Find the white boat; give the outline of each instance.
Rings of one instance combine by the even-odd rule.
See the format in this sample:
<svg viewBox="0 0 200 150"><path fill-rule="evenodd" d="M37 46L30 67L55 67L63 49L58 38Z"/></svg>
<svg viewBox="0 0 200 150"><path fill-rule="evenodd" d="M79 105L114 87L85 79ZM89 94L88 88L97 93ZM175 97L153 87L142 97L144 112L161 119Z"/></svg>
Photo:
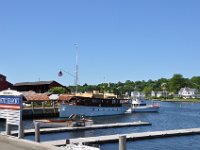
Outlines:
<svg viewBox="0 0 200 150"><path fill-rule="evenodd" d="M123 104L123 100L117 99L111 99L93 98L82 98L84 97L78 98L76 97L75 99L71 99L68 103L64 104L60 104L59 113L59 117L67 117L74 113L77 114L83 114L86 116L99 116L116 115L123 114L130 108L130 104L128 107L124 102Z"/></svg>
<svg viewBox="0 0 200 150"><path fill-rule="evenodd" d="M136 112L158 112L160 107L160 105L156 103L148 104L142 100L139 99L139 98L136 98L132 99L131 109L130 107L127 111L127 113Z"/></svg>
<svg viewBox="0 0 200 150"><path fill-rule="evenodd" d="M100 148L98 147L89 146L81 144L66 144L66 146L61 148L64 150L66 149L69 150L100 150Z"/></svg>

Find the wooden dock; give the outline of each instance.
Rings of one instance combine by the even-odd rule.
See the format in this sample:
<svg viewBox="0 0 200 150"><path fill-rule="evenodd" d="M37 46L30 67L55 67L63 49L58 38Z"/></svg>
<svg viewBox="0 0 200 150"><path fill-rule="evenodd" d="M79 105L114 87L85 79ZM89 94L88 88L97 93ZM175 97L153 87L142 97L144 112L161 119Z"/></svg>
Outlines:
<svg viewBox="0 0 200 150"><path fill-rule="evenodd" d="M139 126L145 126L150 125L152 124L148 122L144 122L138 121L136 122L132 122L120 123L104 124L94 124L90 126L76 127L65 127L49 128L41 128L40 131L41 134L47 134L52 133L67 132L71 131L86 130L100 129L111 128L117 128L122 127ZM24 131L24 134L27 135L34 135L35 133L35 129L28 129ZM16 135L17 133L18 132L14 131L13 130L12 135Z"/></svg>
<svg viewBox="0 0 200 150"><path fill-rule="evenodd" d="M119 138L119 136L126 136L127 140L140 140L144 139L159 138L175 136L180 136L191 135L200 134L200 128L192 128L188 129L181 129L169 130L161 131L147 132L135 133L125 134L109 135L105 136L91 137L81 138L69 139L70 143L83 143L87 144L92 143L105 143L118 142ZM65 145L66 141L67 140L55 140L57 141L44 142L42 143L49 144L53 144L54 146L58 146Z"/></svg>
<svg viewBox="0 0 200 150"><path fill-rule="evenodd" d="M61 149L52 145L47 145L40 143L38 143L31 141L23 139L19 139L16 137L4 135L0 135L0 146L1 144L0 149L3 150L64 150L62 149Z"/></svg>

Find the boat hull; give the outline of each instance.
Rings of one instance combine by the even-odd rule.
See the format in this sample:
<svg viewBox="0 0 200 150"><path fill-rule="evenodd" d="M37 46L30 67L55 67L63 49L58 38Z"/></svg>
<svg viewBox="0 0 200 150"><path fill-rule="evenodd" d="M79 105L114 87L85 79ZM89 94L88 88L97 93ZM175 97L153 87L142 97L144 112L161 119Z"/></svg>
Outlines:
<svg viewBox="0 0 200 150"><path fill-rule="evenodd" d="M133 107L132 109L132 112L158 112L159 110L159 106L148 105L146 106Z"/></svg>
<svg viewBox="0 0 200 150"><path fill-rule="evenodd" d="M36 124L36 122L40 123L40 127L45 128L50 128L63 127L67 127L71 126L71 123L73 122L60 122L62 123L56 122L47 122L39 121L35 121Z"/></svg>
<svg viewBox="0 0 200 150"><path fill-rule="evenodd" d="M65 149L70 150L100 150L100 148L96 147L89 146L85 145L77 145L71 144L67 144L65 148Z"/></svg>
<svg viewBox="0 0 200 150"><path fill-rule="evenodd" d="M66 122L60 121L62 122L57 121L41 120L35 120L34 123L39 123L40 125L40 127L47 128L62 127L67 127L82 126L89 126L93 125L93 121L89 119L84 119L86 120L74 121L64 121Z"/></svg>
<svg viewBox="0 0 200 150"><path fill-rule="evenodd" d="M59 117L68 117L72 114L84 114L86 116L102 116L115 115L124 114L127 109L124 107L105 107L89 106L83 106L73 105L69 105L61 104L59 112Z"/></svg>

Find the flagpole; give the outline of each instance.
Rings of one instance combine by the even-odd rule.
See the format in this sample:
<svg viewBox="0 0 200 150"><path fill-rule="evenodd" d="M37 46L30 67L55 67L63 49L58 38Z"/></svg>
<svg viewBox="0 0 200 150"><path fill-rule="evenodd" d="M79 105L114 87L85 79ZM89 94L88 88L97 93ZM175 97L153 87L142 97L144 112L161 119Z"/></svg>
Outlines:
<svg viewBox="0 0 200 150"><path fill-rule="evenodd" d="M58 74L58 76L62 77L61 76L63 75L62 71L75 78L74 83L75 81L75 96L77 94L78 90L78 82L79 78L78 77L79 73L78 58L78 44L76 43L77 44L73 44L75 45L76 55L76 60L75 71L75 75L68 72L62 69L61 68Z"/></svg>
<svg viewBox="0 0 200 150"><path fill-rule="evenodd" d="M75 70L76 68L75 73L75 87L76 85L75 96L77 94L78 90L78 76L79 74L78 69L79 71L78 62L78 44L76 44L78 43L74 44L76 49L76 63Z"/></svg>

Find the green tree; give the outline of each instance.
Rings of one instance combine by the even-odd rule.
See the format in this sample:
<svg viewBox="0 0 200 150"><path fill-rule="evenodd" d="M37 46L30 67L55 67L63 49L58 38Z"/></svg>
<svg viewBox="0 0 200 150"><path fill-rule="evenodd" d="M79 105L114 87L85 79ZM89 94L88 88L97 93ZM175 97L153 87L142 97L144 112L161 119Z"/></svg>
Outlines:
<svg viewBox="0 0 200 150"><path fill-rule="evenodd" d="M49 88L49 92L51 92L53 94L59 94L70 93L70 90L66 88L62 87L54 87L50 89Z"/></svg>
<svg viewBox="0 0 200 150"><path fill-rule="evenodd" d="M187 78L186 80L181 74L174 74L172 78L170 79L169 83L169 87L170 91L176 93L174 94L178 93L179 90L184 87L187 86L187 81L186 83Z"/></svg>
<svg viewBox="0 0 200 150"><path fill-rule="evenodd" d="M150 86L145 86L144 90L143 88L143 94L144 92L146 96L150 96L151 95L151 91L154 89Z"/></svg>
<svg viewBox="0 0 200 150"><path fill-rule="evenodd" d="M195 76L191 78L190 81L190 86L194 88L197 88L200 92L200 76Z"/></svg>

